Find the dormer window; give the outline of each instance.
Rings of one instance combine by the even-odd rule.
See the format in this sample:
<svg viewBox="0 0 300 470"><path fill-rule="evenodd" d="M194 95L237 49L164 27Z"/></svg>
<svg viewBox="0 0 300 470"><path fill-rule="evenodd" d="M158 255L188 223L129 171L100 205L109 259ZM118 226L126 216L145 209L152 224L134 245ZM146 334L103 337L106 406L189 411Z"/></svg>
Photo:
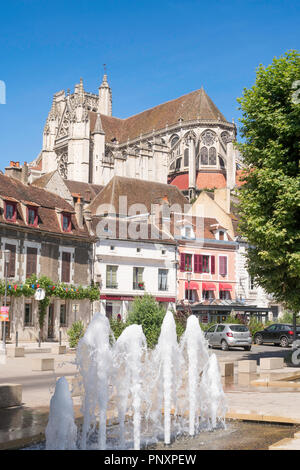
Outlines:
<svg viewBox="0 0 300 470"><path fill-rule="evenodd" d="M215 235L217 240L223 241L227 241L228 239L227 234L225 230L220 229L220 230L217 231Z"/></svg>
<svg viewBox="0 0 300 470"><path fill-rule="evenodd" d="M16 204L17 203L5 201L5 209L4 207L5 215L5 219L11 222L16 222L17 213Z"/></svg>
<svg viewBox="0 0 300 470"><path fill-rule="evenodd" d="M71 232L71 215L69 214L63 213L62 216L62 230L65 232Z"/></svg>
<svg viewBox="0 0 300 470"><path fill-rule="evenodd" d="M38 207L28 206L27 211L27 221L28 225L34 226L37 227L38 223Z"/></svg>
<svg viewBox="0 0 300 470"><path fill-rule="evenodd" d="M182 228L182 235L183 237L188 239L195 238L195 234L192 226L187 225Z"/></svg>

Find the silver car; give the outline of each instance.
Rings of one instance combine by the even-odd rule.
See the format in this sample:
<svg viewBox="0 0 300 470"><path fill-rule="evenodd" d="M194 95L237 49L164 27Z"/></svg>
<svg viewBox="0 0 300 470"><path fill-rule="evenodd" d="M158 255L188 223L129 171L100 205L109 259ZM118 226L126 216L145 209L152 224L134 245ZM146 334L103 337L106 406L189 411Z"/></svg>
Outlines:
<svg viewBox="0 0 300 470"><path fill-rule="evenodd" d="M247 326L239 324L216 324L208 329L205 334L206 339L208 340L209 346L221 347L223 351L227 351L230 347L243 347L245 350L250 351L252 342L252 337L250 332Z"/></svg>

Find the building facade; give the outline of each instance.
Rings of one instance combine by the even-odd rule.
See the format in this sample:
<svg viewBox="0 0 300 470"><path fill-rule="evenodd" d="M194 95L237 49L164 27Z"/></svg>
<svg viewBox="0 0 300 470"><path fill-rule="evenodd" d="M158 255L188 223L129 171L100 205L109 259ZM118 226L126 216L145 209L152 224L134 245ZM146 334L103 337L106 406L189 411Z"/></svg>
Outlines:
<svg viewBox="0 0 300 470"><path fill-rule="evenodd" d="M10 295L25 284L26 280L35 274L38 279L44 276L50 279L54 289L56 285L64 285L66 289L78 286L86 287L90 285L93 278L92 256L93 252L93 243L84 220L79 218L80 210L74 208L63 199L45 190L31 186L11 177L0 175L0 237L1 241L0 276L4 282L6 272L3 253L5 249L10 251L10 260L7 270L7 303L10 308L10 321L6 323L7 337L15 342L16 332L20 341L36 341L39 336L39 301L32 297ZM92 315L90 300L80 300L51 296L51 300L47 310L42 333L45 340L58 340L61 331L62 338L66 340L66 332L75 319L80 319L87 325ZM4 305L4 297L1 297L1 305Z"/></svg>
<svg viewBox="0 0 300 470"><path fill-rule="evenodd" d="M225 228L220 225L216 219L208 218L204 218L198 222L197 217L191 217L190 221L186 219L181 228L181 236L177 237L179 254L178 276L178 291L177 300L179 305L187 304L193 308L194 313L199 314L202 322L215 321L221 321L220 315L218 315L218 309L219 305L233 305L236 301L236 244L232 239ZM214 305L214 314L206 307Z"/></svg>
<svg viewBox="0 0 300 470"><path fill-rule="evenodd" d="M176 282L176 242L167 242L163 240L158 242L140 239L134 240L130 239L124 240L118 238L114 239L99 240L96 244L95 282L101 282L101 290L100 311L110 318L119 318L125 321L132 308L134 300L146 293L151 295L167 309L172 307L175 311L177 289Z"/></svg>

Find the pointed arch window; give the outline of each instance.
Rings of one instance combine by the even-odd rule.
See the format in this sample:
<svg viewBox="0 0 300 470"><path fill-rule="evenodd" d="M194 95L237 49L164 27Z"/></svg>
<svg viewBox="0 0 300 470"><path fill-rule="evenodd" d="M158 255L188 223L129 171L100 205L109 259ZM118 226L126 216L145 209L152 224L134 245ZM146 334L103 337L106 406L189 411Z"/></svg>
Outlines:
<svg viewBox="0 0 300 470"><path fill-rule="evenodd" d="M171 142L170 143L172 149L177 142L178 142L179 138L176 134L175 137L174 135L171 139Z"/></svg>
<svg viewBox="0 0 300 470"><path fill-rule="evenodd" d="M211 147L209 150L209 165L211 166L215 166L216 164L216 151L215 147Z"/></svg>
<svg viewBox="0 0 300 470"><path fill-rule="evenodd" d="M189 149L187 148L185 148L184 153L184 167L188 167L189 165Z"/></svg>
<svg viewBox="0 0 300 470"><path fill-rule="evenodd" d="M201 165L208 165L208 151L207 147L202 147L200 153L200 159Z"/></svg>
<svg viewBox="0 0 300 470"><path fill-rule="evenodd" d="M176 161L176 170L180 170L181 166L181 162L182 158L178 158Z"/></svg>

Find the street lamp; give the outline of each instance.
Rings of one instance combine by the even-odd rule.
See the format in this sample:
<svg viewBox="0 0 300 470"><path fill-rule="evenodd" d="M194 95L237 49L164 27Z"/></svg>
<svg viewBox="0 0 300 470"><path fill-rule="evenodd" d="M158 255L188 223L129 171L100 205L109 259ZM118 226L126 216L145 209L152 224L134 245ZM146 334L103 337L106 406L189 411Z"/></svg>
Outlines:
<svg viewBox="0 0 300 470"><path fill-rule="evenodd" d="M7 298L7 277L8 267L10 260L10 254L11 254L9 250L4 250L4 261L5 267L4 265L5 284L5 290L4 301L4 305L6 308ZM2 337L3 345L3 350L5 355L6 353L6 321L4 321L3 328L3 339Z"/></svg>
<svg viewBox="0 0 300 470"><path fill-rule="evenodd" d="M186 278L188 283L188 300L190 303L190 286L191 276L191 272L187 272L186 274Z"/></svg>

